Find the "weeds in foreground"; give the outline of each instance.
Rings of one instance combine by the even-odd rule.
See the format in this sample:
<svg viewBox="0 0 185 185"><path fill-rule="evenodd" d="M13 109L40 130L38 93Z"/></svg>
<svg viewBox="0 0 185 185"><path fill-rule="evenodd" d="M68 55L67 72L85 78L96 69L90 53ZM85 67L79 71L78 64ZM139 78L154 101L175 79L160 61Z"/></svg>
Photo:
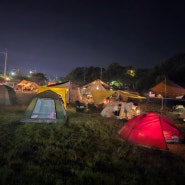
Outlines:
<svg viewBox="0 0 185 185"><path fill-rule="evenodd" d="M72 185L70 184L81 185L85 184L91 185L95 184L100 185L104 184L109 185L138 185L142 184L152 185L157 184L170 185L174 184L178 185L184 183L185 169L185 162L183 158L174 154L169 151L152 150L127 143L120 139L117 134L118 130L123 126L124 122L119 122L114 119L106 119L101 117L97 111L93 112L77 113L72 106L68 110L69 120L67 124L52 124L20 123L19 121L23 115L24 111L24 107L8 107L5 109L1 109L0 120L0 184L5 185L34 185L40 184L49 185Z"/></svg>

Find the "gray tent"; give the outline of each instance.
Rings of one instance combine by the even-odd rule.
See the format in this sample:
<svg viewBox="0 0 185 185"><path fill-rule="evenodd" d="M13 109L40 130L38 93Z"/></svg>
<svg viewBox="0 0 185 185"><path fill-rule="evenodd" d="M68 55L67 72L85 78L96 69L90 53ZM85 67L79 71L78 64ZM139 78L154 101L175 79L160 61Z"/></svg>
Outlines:
<svg viewBox="0 0 185 185"><path fill-rule="evenodd" d="M48 90L37 94L32 100L27 109L24 116L20 121L22 122L26 122L45 123L66 123L67 121L67 114L62 100L60 96L56 93L50 90Z"/></svg>
<svg viewBox="0 0 185 185"><path fill-rule="evenodd" d="M80 91L80 87L72 82L71 81L68 81L64 82L51 85L48 85L48 87L64 88L67 88L68 89L67 93L66 98L67 103L72 103L73 101L73 103L77 101L81 101L82 100L82 96Z"/></svg>
<svg viewBox="0 0 185 185"><path fill-rule="evenodd" d="M16 104L16 94L13 88L3 84L0 84L0 105L11 105Z"/></svg>

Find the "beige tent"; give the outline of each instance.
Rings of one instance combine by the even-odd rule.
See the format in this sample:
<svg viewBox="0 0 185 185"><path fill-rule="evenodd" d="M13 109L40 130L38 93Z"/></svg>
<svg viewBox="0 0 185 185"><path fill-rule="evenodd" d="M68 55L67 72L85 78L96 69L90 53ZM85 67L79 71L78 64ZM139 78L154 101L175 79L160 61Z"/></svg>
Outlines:
<svg viewBox="0 0 185 185"><path fill-rule="evenodd" d="M88 103L94 103L94 101L96 101L93 96L93 95L95 92L99 95L96 95L96 97L100 96L104 98L106 98L106 97L105 93L103 96L102 93L103 92L105 92L111 89L111 87L109 85L102 81L98 79L90 83L86 84L81 87L81 92L83 99L84 102L88 101ZM97 102L94 104L101 104L98 102L102 100L98 100L100 99L98 98ZM101 92L101 93L99 93L97 92Z"/></svg>
<svg viewBox="0 0 185 185"><path fill-rule="evenodd" d="M67 88L68 89L67 93L66 98L67 103L69 103L77 101L77 100L80 101L82 100L82 96L80 92L80 87L73 83L74 82L68 81L66 82L55 84L47 86L50 87L63 88Z"/></svg>
<svg viewBox="0 0 185 185"><path fill-rule="evenodd" d="M16 104L16 94L13 88L3 84L0 84L0 105L9 105Z"/></svg>
<svg viewBox="0 0 185 185"><path fill-rule="evenodd" d="M110 90L111 88L109 85L102 81L98 79L92 82L82 86L82 94L90 94L95 91L101 91Z"/></svg>
<svg viewBox="0 0 185 185"><path fill-rule="evenodd" d="M105 99L109 98L110 96L114 96L118 97L115 99L119 99L119 96L123 98L122 99L123 101L127 101L129 97L130 98L139 99L143 99L146 97L139 96L139 94L134 93L125 91L117 90L119 91L111 90L111 86L110 86L104 82L98 79L90 83L83 86L82 87L81 89L82 95L86 96L87 98L90 97L92 101L90 102L96 103L94 104L98 105L103 103Z"/></svg>

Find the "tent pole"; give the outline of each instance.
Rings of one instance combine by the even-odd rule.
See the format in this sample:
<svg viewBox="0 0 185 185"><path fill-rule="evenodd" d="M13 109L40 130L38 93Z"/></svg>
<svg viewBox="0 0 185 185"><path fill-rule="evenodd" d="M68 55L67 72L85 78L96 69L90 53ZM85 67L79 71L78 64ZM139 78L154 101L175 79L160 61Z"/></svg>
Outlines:
<svg viewBox="0 0 185 185"><path fill-rule="evenodd" d="M166 105L166 76L165 78L165 107Z"/></svg>
<svg viewBox="0 0 185 185"><path fill-rule="evenodd" d="M7 66L7 50L6 48L5 54L5 58L4 71L4 77L6 81L6 72L7 68L6 70Z"/></svg>

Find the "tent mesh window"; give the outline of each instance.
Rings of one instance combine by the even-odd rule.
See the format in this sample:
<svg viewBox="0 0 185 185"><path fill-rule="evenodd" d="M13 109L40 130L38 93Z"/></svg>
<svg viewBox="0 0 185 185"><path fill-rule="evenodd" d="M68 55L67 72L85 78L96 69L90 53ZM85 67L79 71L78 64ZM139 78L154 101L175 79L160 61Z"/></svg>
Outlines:
<svg viewBox="0 0 185 185"><path fill-rule="evenodd" d="M56 119L56 112L55 103L53 99L45 98L39 98L31 116L31 118L45 118Z"/></svg>

